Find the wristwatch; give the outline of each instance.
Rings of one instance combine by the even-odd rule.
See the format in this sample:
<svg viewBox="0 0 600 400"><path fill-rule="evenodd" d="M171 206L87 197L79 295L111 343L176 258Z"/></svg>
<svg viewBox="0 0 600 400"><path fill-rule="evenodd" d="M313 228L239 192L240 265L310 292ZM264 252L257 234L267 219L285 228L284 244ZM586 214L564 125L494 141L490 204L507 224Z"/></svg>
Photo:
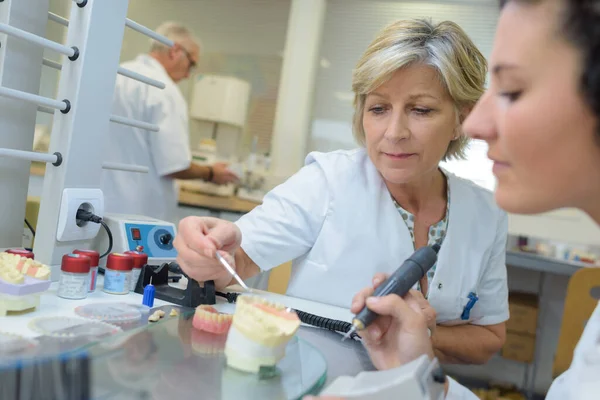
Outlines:
<svg viewBox="0 0 600 400"><path fill-rule="evenodd" d="M208 182L212 182L214 177L214 171L212 166L208 166L209 171L209 175L207 180Z"/></svg>

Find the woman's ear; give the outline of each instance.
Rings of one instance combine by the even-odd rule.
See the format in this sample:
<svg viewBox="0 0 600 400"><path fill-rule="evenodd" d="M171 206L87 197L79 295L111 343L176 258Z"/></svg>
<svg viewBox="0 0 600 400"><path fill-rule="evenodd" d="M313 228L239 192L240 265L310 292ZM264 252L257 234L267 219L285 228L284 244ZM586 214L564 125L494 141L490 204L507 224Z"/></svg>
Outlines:
<svg viewBox="0 0 600 400"><path fill-rule="evenodd" d="M472 110L473 110L474 106L470 105L472 106L464 106L459 109L458 122L458 124L455 129L454 135L452 139L452 141L458 140L460 137L464 135L462 127L462 125Z"/></svg>
<svg viewBox="0 0 600 400"><path fill-rule="evenodd" d="M460 125L462 125L466 119L473 109L474 107L474 105L470 105L468 106L464 106L460 108L459 121Z"/></svg>

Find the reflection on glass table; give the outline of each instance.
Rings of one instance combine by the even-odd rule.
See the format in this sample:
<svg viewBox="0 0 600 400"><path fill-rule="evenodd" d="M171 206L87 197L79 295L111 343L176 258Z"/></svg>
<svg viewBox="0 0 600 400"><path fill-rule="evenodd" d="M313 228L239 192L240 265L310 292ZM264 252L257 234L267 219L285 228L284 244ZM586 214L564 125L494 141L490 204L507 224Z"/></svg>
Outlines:
<svg viewBox="0 0 600 400"><path fill-rule="evenodd" d="M309 343L296 336L288 344L285 357L278 363L276 377L260 377L256 374L243 373L226 366L224 351L226 335L215 335L192 328L192 313L184 313L178 318L165 319L140 331L120 334L89 349L92 360L92 399L172 399L200 398L204 400L255 399L301 399L304 395L318 392L326 381L327 363L322 354Z"/></svg>

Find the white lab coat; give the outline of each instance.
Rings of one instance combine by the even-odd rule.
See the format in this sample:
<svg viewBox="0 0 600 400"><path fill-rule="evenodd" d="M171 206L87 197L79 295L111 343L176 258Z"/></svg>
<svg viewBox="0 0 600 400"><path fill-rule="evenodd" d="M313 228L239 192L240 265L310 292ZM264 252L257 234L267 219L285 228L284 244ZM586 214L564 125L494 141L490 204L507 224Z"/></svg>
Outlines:
<svg viewBox="0 0 600 400"><path fill-rule="evenodd" d="M596 400L600 398L600 302L588 322L574 353L572 363L569 369L554 380L545 398L547 400ZM476 396L470 391L456 382L451 380L446 400L477 400Z"/></svg>
<svg viewBox="0 0 600 400"><path fill-rule="evenodd" d="M312 153L307 157L305 167L266 195L262 204L236 222L242 233L242 248L262 270L267 270L293 259L292 273L287 291L288 295L347 308L358 291L371 284L373 275L378 272L393 273L414 251L410 235L380 175L363 149L328 153ZM507 215L496 206L492 193L468 181L447 172L451 194L448 231L439 254L436 272L430 286L429 301L437 313L438 322L447 324L468 323L487 325L500 323L508 319L508 295L505 259L507 232ZM475 292L479 299L471 311L469 320L460 320L470 292Z"/></svg>
<svg viewBox="0 0 600 400"><path fill-rule="evenodd" d="M122 64L125 68L165 83L166 87L162 90L119 75L116 82L112 114L154 124L160 127L159 133L112 123L105 144L106 161L146 166L150 169L148 173L140 173L104 170L102 188L105 198L105 212L143 215L168 221L175 222L177 209L177 192L174 180L164 176L189 168L191 161L191 153L189 143L189 122L186 102L179 88L170 78L160 63L146 55L140 55L135 60Z"/></svg>

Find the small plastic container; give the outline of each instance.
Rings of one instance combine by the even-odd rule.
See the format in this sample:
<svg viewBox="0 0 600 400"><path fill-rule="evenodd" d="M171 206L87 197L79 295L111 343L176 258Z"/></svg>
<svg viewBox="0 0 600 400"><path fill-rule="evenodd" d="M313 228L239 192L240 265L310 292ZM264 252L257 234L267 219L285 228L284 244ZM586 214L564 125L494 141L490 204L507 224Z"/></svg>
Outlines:
<svg viewBox="0 0 600 400"><path fill-rule="evenodd" d="M22 257L33 259L34 259L34 254L32 251L24 249L9 249L4 251L7 253L18 255Z"/></svg>
<svg viewBox="0 0 600 400"><path fill-rule="evenodd" d="M112 324L122 325L135 322L139 322L142 317L142 313L141 308L136 306L118 302L116 303L98 303L88 304L76 307L74 311L78 315L83 318L101 321Z"/></svg>
<svg viewBox="0 0 600 400"><path fill-rule="evenodd" d="M131 255L120 253L112 253L108 255L105 269L104 280L104 292L111 294L129 294L132 277L132 272L134 264L134 259Z"/></svg>
<svg viewBox="0 0 600 400"><path fill-rule="evenodd" d="M89 257L83 255L70 253L72 254L65 254L62 259L58 291L58 296L67 299L83 299L87 297L89 285L89 277L91 261Z"/></svg>
<svg viewBox="0 0 600 400"><path fill-rule="evenodd" d="M78 254L86 256L90 258L90 264L89 283L88 292L90 293L95 291L96 287L98 269L99 261L100 257L98 252L94 250L88 250L86 249L82 250L78 249L73 251L74 254Z"/></svg>
<svg viewBox="0 0 600 400"><path fill-rule="evenodd" d="M59 339L79 339L87 337L91 340L109 336L122 332L121 328L117 326L100 321L96 321L77 317L51 316L53 317L41 317L33 319L29 322L28 327L39 334Z"/></svg>
<svg viewBox="0 0 600 400"><path fill-rule="evenodd" d="M135 251L128 251L124 253L133 257L134 261L132 272L132 276L130 288L130 291L134 291L140 276L142 268L148 263L148 256L146 253Z"/></svg>

